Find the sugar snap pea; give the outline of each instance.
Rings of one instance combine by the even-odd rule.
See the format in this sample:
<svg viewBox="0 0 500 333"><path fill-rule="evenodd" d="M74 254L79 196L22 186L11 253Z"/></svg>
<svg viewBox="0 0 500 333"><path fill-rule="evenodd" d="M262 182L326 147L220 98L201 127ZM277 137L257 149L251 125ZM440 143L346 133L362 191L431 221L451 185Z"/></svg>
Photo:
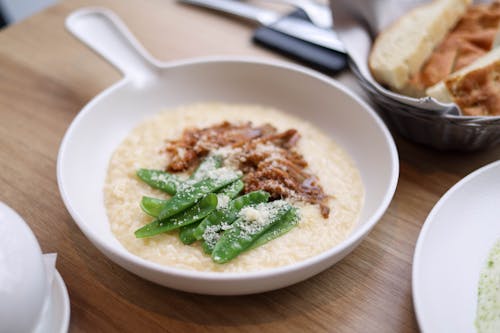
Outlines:
<svg viewBox="0 0 500 333"><path fill-rule="evenodd" d="M210 193L206 195L193 206L177 214L166 219L157 219L135 231L135 236L138 238L150 237L165 232L170 231L201 220L211 213L217 207L217 194Z"/></svg>
<svg viewBox="0 0 500 333"><path fill-rule="evenodd" d="M252 243L248 249L249 250L256 248L265 244L270 241L279 237L285 234L295 227L298 223L299 219L297 208L292 208L283 216L281 220L274 224L263 234Z"/></svg>
<svg viewBox="0 0 500 333"><path fill-rule="evenodd" d="M180 182L178 177L169 173L160 170L146 169L140 169L135 173L141 180L152 187L160 190L172 195L176 194L176 189Z"/></svg>
<svg viewBox="0 0 500 333"><path fill-rule="evenodd" d="M281 220L274 224L265 232L258 238L253 242L247 250L251 250L263 245L268 242L281 236L285 234L295 227L299 220L297 210L296 208L291 208ZM202 248L205 253L210 254L212 253L218 240L217 237L216 239L208 242L203 240L202 244Z"/></svg>
<svg viewBox="0 0 500 333"><path fill-rule="evenodd" d="M215 225L207 226L203 235L202 247L203 251L207 254L212 254L213 251L222 234L227 230L232 229L232 224L237 218L230 222L232 223L223 222L219 225Z"/></svg>
<svg viewBox="0 0 500 333"><path fill-rule="evenodd" d="M204 253L211 255L215 246L210 243L211 242L203 241L201 244L202 250L203 248Z"/></svg>
<svg viewBox="0 0 500 333"><path fill-rule="evenodd" d="M141 209L147 214L153 217L158 217L159 213L160 213L162 208L165 204L168 201L162 199L154 198L146 196L143 196L140 205Z"/></svg>
<svg viewBox="0 0 500 333"><path fill-rule="evenodd" d="M176 187L182 182L178 179L173 178L175 176L162 171L156 170L140 169L137 173L140 178L144 180L147 180L148 184L153 184L155 188L167 188L167 193L176 194L168 180L172 178L175 180L171 183L175 183ZM222 158L219 156L209 156L203 161L190 177L190 179L203 178L208 178L206 173L222 166ZM141 201L141 209L147 214L154 217L158 216L162 207L166 202L167 200L160 199L144 196ZM240 180L224 187L221 191L228 192L238 192L233 196L235 196L243 189L244 185L242 181ZM158 179L166 179L168 182L162 182Z"/></svg>
<svg viewBox="0 0 500 333"><path fill-rule="evenodd" d="M279 222L293 207L283 200L277 200L272 202L259 204L255 206L245 208L246 212L242 210L239 218L233 223L232 228L225 231L217 242L211 256L213 261L220 264L225 263L233 259L250 247L252 243L265 233L274 224Z"/></svg>
<svg viewBox="0 0 500 333"><path fill-rule="evenodd" d="M218 195L218 207L223 199L220 195L227 196L226 200L235 198L243 188L244 184L240 179L234 182L219 190ZM182 242L188 245L194 243L197 239L194 234L196 229L201 222L197 223L193 223L180 228L179 236Z"/></svg>
<svg viewBox="0 0 500 333"><path fill-rule="evenodd" d="M179 237L182 242L187 245L194 243L196 240L193 233L197 226L201 222L197 222L188 225L182 226L179 231Z"/></svg>
<svg viewBox="0 0 500 333"><path fill-rule="evenodd" d="M218 209L213 212L202 221L197 227L194 233L194 235L198 240L202 239L204 234L207 227L217 225L221 225L225 223L230 224L236 220L238 216L238 213L243 207L268 201L270 195L269 193L261 190L258 190L241 196L234 199L229 202L227 208L223 209Z"/></svg>
<svg viewBox="0 0 500 333"><path fill-rule="evenodd" d="M227 169L223 171L224 167L216 170L211 173L212 178L208 178L193 184L185 185L185 183L180 185L175 195L165 203L158 217L161 221L180 212L192 206L200 199L207 194L214 192L231 183L237 180L241 177L241 174Z"/></svg>
<svg viewBox="0 0 500 333"><path fill-rule="evenodd" d="M244 186L244 184L242 180L239 179L234 182L224 187L218 191L218 193L223 194L227 196L231 199L236 198L241 191L243 190Z"/></svg>

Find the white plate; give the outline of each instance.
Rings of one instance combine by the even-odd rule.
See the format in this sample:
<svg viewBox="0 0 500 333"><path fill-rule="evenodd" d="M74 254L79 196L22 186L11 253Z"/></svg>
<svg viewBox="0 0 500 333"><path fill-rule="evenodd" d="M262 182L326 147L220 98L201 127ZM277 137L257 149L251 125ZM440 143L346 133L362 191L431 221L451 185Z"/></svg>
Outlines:
<svg viewBox="0 0 500 333"><path fill-rule="evenodd" d="M55 268L56 254L42 254L38 241L29 226L19 214L4 203L0 202L0 323L0 332L13 332L62 333L67 332L70 314L70 304L68 294L63 280Z"/></svg>
<svg viewBox="0 0 500 333"><path fill-rule="evenodd" d="M64 333L68 332L69 321L70 317L70 305L68 293L64 282L58 271L56 270L53 278L52 287L47 306L45 309L42 317L36 331L38 333L50 332L55 333Z"/></svg>
<svg viewBox="0 0 500 333"><path fill-rule="evenodd" d="M438 332L475 332L474 322L476 313L478 280L480 273L494 244L500 237L500 161L496 161L472 173L453 186L438 202L429 215L422 229L416 246L413 264L413 297L416 314L421 329L423 333Z"/></svg>

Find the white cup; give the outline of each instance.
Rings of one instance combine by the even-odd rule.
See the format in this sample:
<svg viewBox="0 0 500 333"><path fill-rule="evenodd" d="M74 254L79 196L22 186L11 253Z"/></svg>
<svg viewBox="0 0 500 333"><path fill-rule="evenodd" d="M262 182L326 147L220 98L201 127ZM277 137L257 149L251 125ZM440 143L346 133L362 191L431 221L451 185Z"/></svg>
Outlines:
<svg viewBox="0 0 500 333"><path fill-rule="evenodd" d="M35 236L29 227L21 217L4 203L0 202L0 332L31 332L35 330L39 322L49 290L49 285L42 253L39 245Z"/></svg>

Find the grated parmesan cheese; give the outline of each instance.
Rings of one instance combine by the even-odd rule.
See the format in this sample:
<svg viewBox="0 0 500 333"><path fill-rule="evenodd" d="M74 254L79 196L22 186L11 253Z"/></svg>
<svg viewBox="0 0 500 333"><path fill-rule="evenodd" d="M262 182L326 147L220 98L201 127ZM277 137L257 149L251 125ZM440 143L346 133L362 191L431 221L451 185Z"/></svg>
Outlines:
<svg viewBox="0 0 500 333"><path fill-rule="evenodd" d="M242 234L243 237L253 234L257 233L266 227L275 220L276 216L285 209L289 208L289 204L283 200L277 200L275 201L269 202L243 208L240 212L239 215L241 218L238 223L238 227L242 229L243 233Z"/></svg>
<svg viewBox="0 0 500 333"><path fill-rule="evenodd" d="M220 225L214 225L210 226L207 226L204 231L203 236L202 236L205 242L211 247L215 246L215 245L218 241L219 240L221 235L219 233L220 229L221 231Z"/></svg>
<svg viewBox="0 0 500 333"><path fill-rule="evenodd" d="M231 169L236 170L239 168L239 162L243 162L240 157L242 153L242 149L240 148L234 148L230 146L225 146L212 150L214 151L211 151L210 155L221 156L223 159L224 167L227 167Z"/></svg>
<svg viewBox="0 0 500 333"><path fill-rule="evenodd" d="M224 194L217 194L217 209L223 209L227 208L228 205L231 199L230 198L230 197Z"/></svg>
<svg viewBox="0 0 500 333"><path fill-rule="evenodd" d="M196 190L193 185L202 181L203 180L208 179L219 182L226 182L237 177L241 177L242 173L240 170L235 170L227 167L217 168L217 170L214 166L214 169L209 169L201 171L196 173L195 177L186 180L178 185L178 191L189 193ZM200 186L199 189L203 191L207 191L209 187L205 186Z"/></svg>
<svg viewBox="0 0 500 333"><path fill-rule="evenodd" d="M177 153L180 158L183 159L185 157L186 151L184 148L180 147L177 148Z"/></svg>
<svg viewBox="0 0 500 333"><path fill-rule="evenodd" d="M174 180L166 175L167 174L162 174L154 173L151 176L151 180L153 181L166 182L170 182Z"/></svg>

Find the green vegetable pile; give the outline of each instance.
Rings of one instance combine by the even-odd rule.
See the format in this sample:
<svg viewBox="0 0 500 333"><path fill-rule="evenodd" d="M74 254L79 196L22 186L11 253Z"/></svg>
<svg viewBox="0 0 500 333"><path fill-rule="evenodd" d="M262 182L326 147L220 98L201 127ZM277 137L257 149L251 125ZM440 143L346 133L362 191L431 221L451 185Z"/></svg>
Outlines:
<svg viewBox="0 0 500 333"><path fill-rule="evenodd" d="M241 195L244 185L241 172L222 167L222 158L218 156L208 156L187 180L183 181L178 176L159 170L139 169L136 174L144 183L171 195L171 199L165 200L143 196L140 205L143 211L154 218L152 222L135 231L136 238L151 237L166 232L178 229L180 239L185 245L200 241L204 252L211 255L213 261L220 264L228 262L244 252L262 245L290 231L298 222L298 210L282 199L268 202L270 196L267 192L260 190Z"/></svg>

